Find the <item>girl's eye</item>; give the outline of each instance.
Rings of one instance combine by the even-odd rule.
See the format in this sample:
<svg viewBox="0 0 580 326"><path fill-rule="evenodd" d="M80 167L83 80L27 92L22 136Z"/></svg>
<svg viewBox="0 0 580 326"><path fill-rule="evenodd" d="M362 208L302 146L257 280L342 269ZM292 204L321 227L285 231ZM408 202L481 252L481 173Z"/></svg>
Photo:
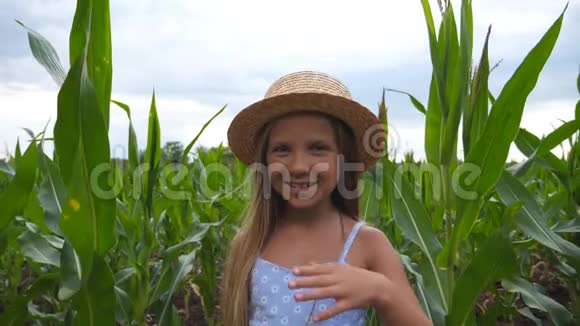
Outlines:
<svg viewBox="0 0 580 326"><path fill-rule="evenodd" d="M288 150L287 146L283 145L277 145L279 146L275 146L272 150L272 152L287 152Z"/></svg>
<svg viewBox="0 0 580 326"><path fill-rule="evenodd" d="M312 146L312 149L315 151L324 151L329 150L329 147L323 144L316 144Z"/></svg>

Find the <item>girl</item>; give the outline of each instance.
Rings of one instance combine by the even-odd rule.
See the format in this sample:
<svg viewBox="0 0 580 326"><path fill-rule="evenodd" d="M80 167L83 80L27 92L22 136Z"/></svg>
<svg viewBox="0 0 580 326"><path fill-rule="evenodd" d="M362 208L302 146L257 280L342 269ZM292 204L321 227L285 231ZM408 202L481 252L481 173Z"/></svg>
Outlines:
<svg viewBox="0 0 580 326"><path fill-rule="evenodd" d="M264 99L242 110L233 120L228 131L229 146L235 155L254 170L254 188L245 219L238 233L233 239L225 267L221 306L225 325L306 325L312 323L323 325L364 325L367 308L374 307L385 325L430 325L411 288L397 254L383 232L359 220L357 184L362 174L380 158L384 140L384 130L380 121L367 109L351 99L348 89L333 77L321 73L306 71L287 75L272 84Z"/></svg>

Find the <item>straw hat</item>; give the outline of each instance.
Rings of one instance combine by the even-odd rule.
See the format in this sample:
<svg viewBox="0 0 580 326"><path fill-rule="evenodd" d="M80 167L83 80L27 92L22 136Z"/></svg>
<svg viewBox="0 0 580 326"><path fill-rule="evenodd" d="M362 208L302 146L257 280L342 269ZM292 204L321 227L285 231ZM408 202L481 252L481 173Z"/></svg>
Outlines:
<svg viewBox="0 0 580 326"><path fill-rule="evenodd" d="M352 100L350 92L345 85L333 77L323 73L311 71L300 71L283 76L272 84L266 93L264 99L252 104L239 112L232 122L227 133L229 146L235 155L246 165L250 165L256 162L257 154L257 141L262 128L269 122L286 114L296 112L311 111L323 113L338 118L344 122L352 129L357 147L357 162L363 163L366 170L378 161L383 153L383 145L385 138L383 125L374 113L357 102Z"/></svg>

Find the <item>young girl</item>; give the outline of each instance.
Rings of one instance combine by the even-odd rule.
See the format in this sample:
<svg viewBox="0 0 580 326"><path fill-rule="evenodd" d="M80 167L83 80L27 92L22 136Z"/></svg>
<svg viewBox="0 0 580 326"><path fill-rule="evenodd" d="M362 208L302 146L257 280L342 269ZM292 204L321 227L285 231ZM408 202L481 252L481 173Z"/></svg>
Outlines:
<svg viewBox="0 0 580 326"><path fill-rule="evenodd" d="M305 71L287 75L272 84L264 99L242 110L234 119L228 131L229 147L240 160L254 169L254 189L243 224L232 242L225 268L221 304L225 326L250 325L364 325L368 307L374 307L385 325L430 325L429 321L418 303L396 253L383 232L364 223L358 215L358 182L361 175L378 161L385 135L381 123L369 110L351 99L348 89L333 77L321 73Z"/></svg>

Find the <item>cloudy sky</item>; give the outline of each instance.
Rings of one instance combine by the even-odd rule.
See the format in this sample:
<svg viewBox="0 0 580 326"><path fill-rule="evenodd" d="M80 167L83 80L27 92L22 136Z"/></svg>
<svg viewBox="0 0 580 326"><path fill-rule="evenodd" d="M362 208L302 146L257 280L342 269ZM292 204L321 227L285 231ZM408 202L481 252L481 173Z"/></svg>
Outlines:
<svg viewBox="0 0 580 326"><path fill-rule="evenodd" d="M233 116L244 107L262 98L269 85L282 75L299 70L317 70L332 74L343 81L350 89L354 98L376 112L383 86L411 92L425 103L431 71L426 30L420 1L265 1L113 0L111 4L113 55L113 98L131 105L140 148L146 145L148 111L153 88L156 94L163 141L189 142L208 119L225 104L226 109L201 138L202 145L227 144L226 129ZM27 127L39 132L50 119L50 134L56 117L57 86L30 54L25 31L13 20L18 19L47 38L55 47L64 65L68 68L68 36L76 2L72 0L0 0L0 158L13 151L17 138L24 142L28 137L21 127ZM565 0L477 0L473 3L475 31L474 57L478 60L487 28L491 24L490 59L492 64L502 61L491 77L490 87L496 95L522 60L567 5ZM546 134L565 120L572 119L578 95L575 85L580 63L580 4L571 0L566 14L560 37L534 91L528 99L521 125L538 135ZM424 157L423 140L424 119L402 95L391 93L387 98L391 131L398 152L413 151L416 157ZM110 139L113 156L126 156L127 120L123 111L111 105ZM522 155L513 147L509 157L517 159ZM438 14L436 3L432 1L434 13Z"/></svg>

